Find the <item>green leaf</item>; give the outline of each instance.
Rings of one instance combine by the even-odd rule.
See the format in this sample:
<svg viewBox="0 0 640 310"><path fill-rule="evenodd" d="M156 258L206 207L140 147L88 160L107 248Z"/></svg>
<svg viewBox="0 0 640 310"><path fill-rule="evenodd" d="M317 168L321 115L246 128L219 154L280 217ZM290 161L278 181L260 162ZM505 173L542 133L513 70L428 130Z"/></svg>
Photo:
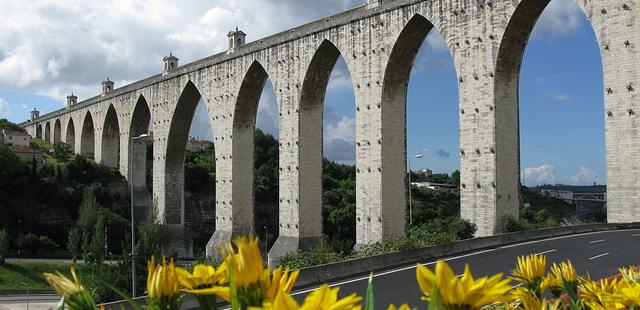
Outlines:
<svg viewBox="0 0 640 310"><path fill-rule="evenodd" d="M64 310L65 300L64 295L60 300L56 308L58 310Z"/></svg>
<svg viewBox="0 0 640 310"><path fill-rule="evenodd" d="M126 300L135 310L143 310L144 308L125 293L121 290L112 285L112 284L102 280L99 280L100 283L110 289L122 298Z"/></svg>
<svg viewBox="0 0 640 310"><path fill-rule="evenodd" d="M228 267L229 280L230 284L231 307L231 309L236 310L240 310L239 305L240 307L240 305L237 292L237 288L235 284L236 280L236 275L234 269L234 267L233 269L230 263L227 267Z"/></svg>
<svg viewBox="0 0 640 310"><path fill-rule="evenodd" d="M431 296L431 301L430 299L428 310L440 310L445 309L443 303L442 305L442 301L441 296L437 287L434 287Z"/></svg>
<svg viewBox="0 0 640 310"><path fill-rule="evenodd" d="M374 300L373 279L373 273L370 273L366 294L366 297L364 310L374 310Z"/></svg>

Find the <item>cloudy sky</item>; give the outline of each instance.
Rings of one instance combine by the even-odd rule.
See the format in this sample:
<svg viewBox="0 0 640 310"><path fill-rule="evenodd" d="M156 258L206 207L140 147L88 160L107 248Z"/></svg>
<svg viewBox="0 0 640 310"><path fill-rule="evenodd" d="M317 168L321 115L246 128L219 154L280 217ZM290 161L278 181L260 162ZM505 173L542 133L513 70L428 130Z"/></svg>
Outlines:
<svg viewBox="0 0 640 310"><path fill-rule="evenodd" d="M28 111L34 107L45 113L61 108L67 94L72 91L82 100L100 93L100 82L108 76L120 86L157 73L161 70L161 58L172 51L184 64L226 49L226 33L237 26L247 33L250 41L362 4L365 0L212 0L208 1L188 0L120 0L91 1L79 0L2 0L0 7L0 116L19 123L28 117ZM521 79L521 156L524 180L527 185L547 183L588 184L605 182L603 95L600 57L593 32L574 0L552 0L534 31L525 55ZM433 32L424 43L413 69L408 96L408 155L422 154L422 159L412 161L412 169L429 168L439 172L450 172L459 168L459 140L457 84L451 58L438 33ZM355 160L354 99L350 75L343 61L339 61L334 70L326 97L324 127L325 155L331 159L351 163ZM267 83L259 105L258 127L277 135L277 107L272 87ZM201 107L194 117L191 135L207 139L213 135L205 110Z"/></svg>

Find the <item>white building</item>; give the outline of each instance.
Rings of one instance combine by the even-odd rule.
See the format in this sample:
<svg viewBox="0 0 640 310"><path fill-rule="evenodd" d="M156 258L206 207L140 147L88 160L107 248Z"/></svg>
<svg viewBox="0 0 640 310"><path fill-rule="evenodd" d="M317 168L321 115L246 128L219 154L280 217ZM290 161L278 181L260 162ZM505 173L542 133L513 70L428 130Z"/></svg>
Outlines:
<svg viewBox="0 0 640 310"><path fill-rule="evenodd" d="M29 147L31 142L31 138L28 134L20 132L9 131L5 129L3 129L0 135L0 143L8 145L24 147Z"/></svg>

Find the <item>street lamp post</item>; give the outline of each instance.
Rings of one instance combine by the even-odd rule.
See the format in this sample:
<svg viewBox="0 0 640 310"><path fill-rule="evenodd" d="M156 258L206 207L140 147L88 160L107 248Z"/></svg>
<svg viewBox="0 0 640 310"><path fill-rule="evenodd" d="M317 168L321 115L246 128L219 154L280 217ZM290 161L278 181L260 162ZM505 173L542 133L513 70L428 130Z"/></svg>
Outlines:
<svg viewBox="0 0 640 310"><path fill-rule="evenodd" d="M145 139L150 136L147 133L139 135L141 136L131 138L129 153L130 169L129 173L130 193L131 220L131 241L132 273L132 297L135 298L136 296L136 270L135 266L136 264L135 241L134 200L134 169L133 150L135 141L141 139Z"/></svg>
<svg viewBox="0 0 640 310"><path fill-rule="evenodd" d="M412 191L411 170L411 158L412 157L408 156L408 175L409 185L408 183L409 189L409 219L410 221L408 225L413 226L412 205ZM414 156L416 157L414 158L419 159L423 157L420 153Z"/></svg>

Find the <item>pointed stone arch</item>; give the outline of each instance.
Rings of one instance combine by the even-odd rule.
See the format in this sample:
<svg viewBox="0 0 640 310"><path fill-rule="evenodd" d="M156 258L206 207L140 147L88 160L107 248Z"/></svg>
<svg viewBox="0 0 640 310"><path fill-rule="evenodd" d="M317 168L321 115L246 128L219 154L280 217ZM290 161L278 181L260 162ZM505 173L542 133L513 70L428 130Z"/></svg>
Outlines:
<svg viewBox="0 0 640 310"><path fill-rule="evenodd" d="M382 171L384 177L382 181L382 221L364 221L359 222L357 234L359 244L376 239L366 234L377 231L382 231L382 238L386 239L404 235L407 211L406 204L407 183L406 178L407 156L406 151L407 147L406 112L408 86L415 59L427 35L434 29L434 25L423 16L415 14L405 25L396 39L385 68L382 89L381 113L382 117ZM368 227L371 225L381 225L381 228ZM359 211L359 217L364 218L365 214Z"/></svg>
<svg viewBox="0 0 640 310"><path fill-rule="evenodd" d="M486 227L479 226L478 235L492 235L496 220L504 216L519 218L520 190L520 119L519 115L520 75L524 55L529 39L538 20L551 0L524 0L518 4L510 18L499 45L495 69L494 97L495 109L495 127L496 179L495 184L497 199L495 212L484 212L478 209L474 213L477 221L491 224ZM581 9L584 14L584 7L579 5Z"/></svg>
<svg viewBox="0 0 640 310"><path fill-rule="evenodd" d="M41 139L43 138L43 129L42 124L38 124L36 128L36 138Z"/></svg>
<svg viewBox="0 0 640 310"><path fill-rule="evenodd" d="M95 130L93 118L91 112L87 111L84 118L81 132L81 136L80 153L81 155L94 160L95 152Z"/></svg>
<svg viewBox="0 0 640 310"><path fill-rule="evenodd" d="M101 158L102 164L114 168L118 168L120 160L120 128L117 114L113 105L109 105L106 113L102 130Z"/></svg>
<svg viewBox="0 0 640 310"><path fill-rule="evenodd" d="M302 82L300 95L298 129L299 157L298 161L299 167L294 167L298 177L298 201L294 204L281 202L280 215L280 234L274 246L269 254L269 264L274 265L284 254L301 250L310 249L318 243L323 233L322 204L323 206L322 187L323 159L323 117L326 92L332 72L338 60L342 54L335 44L326 38L317 47L307 67ZM295 225L288 225L293 220Z"/></svg>
<svg viewBox="0 0 640 310"><path fill-rule="evenodd" d="M218 205L217 208L230 209L220 213L233 214L232 230L233 234L246 234L253 230L254 220L254 206L255 202L254 185L255 172L254 167L254 137L258 106L263 89L268 77L266 70L258 61L253 61L246 73L240 86L234 110L232 130L232 165L233 169L232 176L232 205Z"/></svg>
<svg viewBox="0 0 640 310"><path fill-rule="evenodd" d="M60 143L61 141L61 134L62 132L61 123L60 119L56 119L55 124L54 122L53 137L53 143Z"/></svg>
<svg viewBox="0 0 640 310"><path fill-rule="evenodd" d="M121 171L123 171L132 187L133 193L133 203L136 214L145 215L142 211L151 206L150 199L153 189L151 184L147 182L148 171L153 170L153 158L148 156L154 154L148 154L147 143L153 143L153 137L139 138L145 134L149 134L152 118L150 109L145 97L141 94L136 101L128 128L128 137L127 141L121 141L126 144L127 154L122 153L122 156L126 156L126 162L121 164Z"/></svg>
<svg viewBox="0 0 640 310"><path fill-rule="evenodd" d="M48 120L45 125L44 136L44 140L49 142L53 141L51 139L51 124Z"/></svg>
<svg viewBox="0 0 640 310"><path fill-rule="evenodd" d="M74 122L72 117L69 117L68 123L66 127L65 142L69 147L71 150L75 152L76 142L76 134Z"/></svg>
<svg viewBox="0 0 640 310"><path fill-rule="evenodd" d="M165 224L176 225L180 225L184 224L184 174L185 152L189 132L195 111L202 96L192 81L188 81L184 87L178 101L170 123L166 147L165 173L164 196L164 214L162 214Z"/></svg>
<svg viewBox="0 0 640 310"><path fill-rule="evenodd" d="M128 166L127 168L129 181L132 182L135 188L140 189L140 194L144 192L145 196L147 192L145 189L147 183L146 179L147 175L147 150L146 146L139 145L134 145L134 138L139 137L144 134L148 134L152 119L152 115L148 104L144 96L140 95L137 100L134 108L129 129L128 150ZM138 197L142 195L135 195Z"/></svg>

